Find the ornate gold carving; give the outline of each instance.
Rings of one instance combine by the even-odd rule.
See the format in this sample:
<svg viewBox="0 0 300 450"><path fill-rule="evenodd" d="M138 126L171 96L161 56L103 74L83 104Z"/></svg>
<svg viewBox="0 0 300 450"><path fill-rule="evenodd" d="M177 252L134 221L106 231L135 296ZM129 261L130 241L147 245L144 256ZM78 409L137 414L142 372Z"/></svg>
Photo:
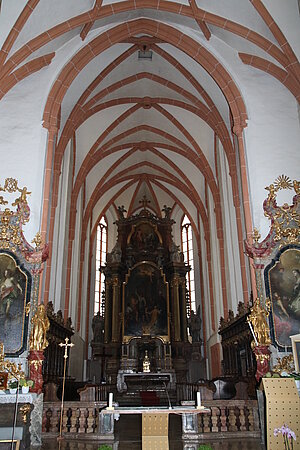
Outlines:
<svg viewBox="0 0 300 450"><path fill-rule="evenodd" d="M48 342L46 338L46 334L50 326L50 323L46 313L45 306L42 304L38 306L36 311L31 320L32 327L30 337L30 350L42 351L48 346Z"/></svg>
<svg viewBox="0 0 300 450"><path fill-rule="evenodd" d="M257 340L258 345L267 345L271 344L270 333L269 325L268 324L267 319L269 315L271 302L267 298L265 307L261 305L259 297L254 302L254 306L250 309L250 313L247 319L247 321L251 323L253 327L254 334Z"/></svg>
<svg viewBox="0 0 300 450"><path fill-rule="evenodd" d="M36 371L40 368L39 367L43 364L43 361L41 360L30 360L30 365L33 365Z"/></svg>
<svg viewBox="0 0 300 450"><path fill-rule="evenodd" d="M271 231L274 231L274 242L282 241L282 244L289 244L298 242L300 235L300 217L298 205L299 199L291 205L285 203L281 206L278 206L276 202L276 195L278 191L286 189L291 190L293 187L297 197L300 192L300 182L296 180L292 182L289 177L282 175L275 180L276 181L265 189L269 191L268 198L264 205L265 216L272 220Z"/></svg>
<svg viewBox="0 0 300 450"><path fill-rule="evenodd" d="M21 364L18 364L18 366L14 363L8 360L5 360L4 351L4 344L0 342L0 372L7 372L8 374L8 378L11 379L13 378L19 380L22 378L25 378L25 373L22 371Z"/></svg>
<svg viewBox="0 0 300 450"><path fill-rule="evenodd" d="M293 356L292 354L288 355L287 355L282 358L277 358L277 363L273 368L273 372L280 373L284 372L291 373L295 370L295 368Z"/></svg>
<svg viewBox="0 0 300 450"><path fill-rule="evenodd" d="M281 189L289 189L291 190L293 186L293 184L288 176L284 175L282 175L278 177L277 178L275 181L275 185L276 191L280 190Z"/></svg>
<svg viewBox="0 0 300 450"><path fill-rule="evenodd" d="M39 250L42 244L42 242L41 233L39 232L37 233L36 234L34 238L31 242L34 244L35 244L36 249Z"/></svg>
<svg viewBox="0 0 300 450"><path fill-rule="evenodd" d="M24 424L28 423L27 422L27 415L30 411L31 409L30 404L27 403L20 407L20 411L22 415L22 419Z"/></svg>
<svg viewBox="0 0 300 450"><path fill-rule="evenodd" d="M30 302L28 302L25 307L25 312L27 318L30 313L31 306Z"/></svg>
<svg viewBox="0 0 300 450"><path fill-rule="evenodd" d="M256 244L258 243L261 237L261 235L256 227L255 229L254 227L253 232L253 239Z"/></svg>
<svg viewBox="0 0 300 450"><path fill-rule="evenodd" d="M19 188L17 180L12 178L7 178L3 188L0 184L0 191L6 193L11 194L17 192L21 194L11 204L12 207L16 207L16 210L12 210L7 207L4 211L0 211L1 216L0 225L0 248L5 249L9 249L16 252L17 247L21 246L23 241L22 230L22 224L26 223L29 219L30 211L27 201L27 196L32 193L27 190L27 187ZM0 197L0 205L7 205L8 201L4 199L3 194Z"/></svg>
<svg viewBox="0 0 300 450"><path fill-rule="evenodd" d="M145 356L143 362L143 372L145 373L149 373L150 371L150 361L148 356L148 352L149 351L145 350Z"/></svg>

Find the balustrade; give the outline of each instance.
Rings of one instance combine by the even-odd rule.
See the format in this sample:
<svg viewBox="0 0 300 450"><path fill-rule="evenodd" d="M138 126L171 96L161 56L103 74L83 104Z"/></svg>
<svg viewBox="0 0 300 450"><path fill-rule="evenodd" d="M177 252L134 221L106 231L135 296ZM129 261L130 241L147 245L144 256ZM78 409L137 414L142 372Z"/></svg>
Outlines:
<svg viewBox="0 0 300 450"><path fill-rule="evenodd" d="M70 435L77 434L94 435L98 433L99 427L99 411L108 405L106 401L100 401L98 402L64 402L63 422L62 432ZM60 420L61 404L57 402L44 402L43 415L43 433L50 435L55 435L59 434Z"/></svg>

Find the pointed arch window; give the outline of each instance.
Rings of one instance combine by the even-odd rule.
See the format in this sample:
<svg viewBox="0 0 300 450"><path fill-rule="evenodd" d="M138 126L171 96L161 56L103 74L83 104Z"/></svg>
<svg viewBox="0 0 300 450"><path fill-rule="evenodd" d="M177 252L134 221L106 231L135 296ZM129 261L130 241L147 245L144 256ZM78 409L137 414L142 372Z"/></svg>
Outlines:
<svg viewBox="0 0 300 450"><path fill-rule="evenodd" d="M195 291L194 270L193 244L192 233L192 227L188 217L184 214L181 225L181 236L182 250L184 257L185 262L190 266L191 270L187 274L187 289L189 294L190 310L196 311Z"/></svg>
<svg viewBox="0 0 300 450"><path fill-rule="evenodd" d="M95 315L98 311L102 312L101 309L102 297L102 293L105 289L105 279L104 274L99 271L100 267L104 265L106 261L107 247L107 223L105 217L103 216L100 221L97 228L96 251L96 264L95 287L94 312Z"/></svg>

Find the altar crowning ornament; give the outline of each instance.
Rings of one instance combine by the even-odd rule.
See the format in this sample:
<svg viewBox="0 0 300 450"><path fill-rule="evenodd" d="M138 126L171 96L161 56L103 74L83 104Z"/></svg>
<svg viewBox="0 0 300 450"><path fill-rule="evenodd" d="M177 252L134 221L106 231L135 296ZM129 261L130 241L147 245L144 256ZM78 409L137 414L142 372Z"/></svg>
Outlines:
<svg viewBox="0 0 300 450"><path fill-rule="evenodd" d="M279 175L275 181L265 188L268 192L268 196L263 203L264 215L271 221L270 230L267 236L260 242L261 236L257 228L253 229L252 242L245 241L246 254L253 260L253 265L255 272L257 293L258 299L255 301L249 317L250 329L253 324L255 344L253 348L257 361L258 370L256 375L257 379L265 374L269 369L270 352L269 347L271 341L268 321L270 310L272 304L272 314L274 314L274 301L271 295L271 291L266 293L265 291L264 270L266 270L266 264L275 256L275 252L282 252L286 249L295 248L300 245L300 182L296 180L292 181L287 175ZM277 204L277 194L283 190L294 190L295 194L290 205L286 203L280 205ZM271 330L273 334L274 323ZM270 299L265 297L270 295Z"/></svg>

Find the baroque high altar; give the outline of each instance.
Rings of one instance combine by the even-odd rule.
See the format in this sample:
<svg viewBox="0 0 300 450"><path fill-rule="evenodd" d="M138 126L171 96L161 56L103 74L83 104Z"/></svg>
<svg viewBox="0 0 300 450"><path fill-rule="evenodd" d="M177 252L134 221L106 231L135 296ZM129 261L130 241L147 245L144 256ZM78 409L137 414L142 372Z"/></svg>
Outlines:
<svg viewBox="0 0 300 450"><path fill-rule="evenodd" d="M118 231L117 241L111 253L107 254L107 263L103 270L105 277L104 318L98 315L98 320L103 322L103 333L95 333L92 345L94 360L101 359L106 369L101 371L113 384L120 380L120 374L142 372L145 356L149 357L151 373L169 373L173 381L182 382L187 380L188 362L193 354L197 354L198 363L201 358L201 341L190 343L187 330L188 325L189 305L186 288L186 274L190 268L184 262L183 255L173 241L172 232L173 221L170 217L170 208L165 206L163 219L146 210L147 200L143 199L143 208L139 214L124 218L124 207L119 207L119 217L116 223Z"/></svg>

